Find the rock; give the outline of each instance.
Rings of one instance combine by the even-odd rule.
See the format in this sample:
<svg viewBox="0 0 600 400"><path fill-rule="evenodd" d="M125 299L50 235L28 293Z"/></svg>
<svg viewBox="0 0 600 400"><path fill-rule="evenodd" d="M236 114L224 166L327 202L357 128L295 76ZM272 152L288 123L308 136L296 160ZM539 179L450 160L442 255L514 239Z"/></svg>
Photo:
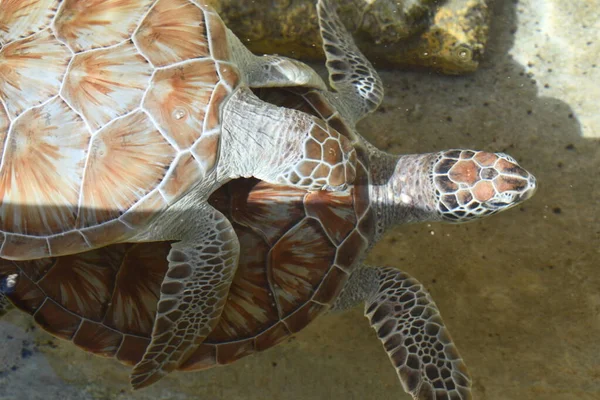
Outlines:
<svg viewBox="0 0 600 400"><path fill-rule="evenodd" d="M376 66L427 67L448 74L460 74L476 70L484 52L488 36L489 10L486 0L451 0L444 2L437 0L348 0L338 2L340 14L345 24L353 33L358 45ZM228 25L252 51L258 53L279 54L301 59L315 61L323 58L315 8L315 0L261 0L241 2L237 0L205 0L217 10Z"/></svg>

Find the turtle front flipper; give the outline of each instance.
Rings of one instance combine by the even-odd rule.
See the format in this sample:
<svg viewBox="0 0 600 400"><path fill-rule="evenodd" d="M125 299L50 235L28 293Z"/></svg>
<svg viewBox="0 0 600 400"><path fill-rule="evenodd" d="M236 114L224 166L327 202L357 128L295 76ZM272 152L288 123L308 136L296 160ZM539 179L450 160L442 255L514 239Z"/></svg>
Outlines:
<svg viewBox="0 0 600 400"><path fill-rule="evenodd" d="M405 273L393 268L385 267L363 267L352 274L334 308L339 309L347 308L362 300L365 302L365 314L376 332L397 372L404 390L412 396L414 400L445 399L455 399L464 400L471 399L471 380L465 365L456 348L440 315L439 310L429 294L419 282Z"/></svg>
<svg viewBox="0 0 600 400"><path fill-rule="evenodd" d="M317 10L319 21L320 31L327 60L326 66L329 72L330 84L342 97L331 96L336 105L342 112L346 118L355 123L379 107L384 96L383 84L380 77L370 62L357 47L352 37L339 18L334 5L328 0L319 0L317 4Z"/></svg>
<svg viewBox="0 0 600 400"><path fill-rule="evenodd" d="M139 363L135 365L131 375L131 384L135 390L150 385L178 367L197 347L216 326L226 302L230 287L237 268L239 255L239 242L231 224L225 216L210 206L206 206L199 219L186 222L180 229L185 230L181 234L184 239L173 244L168 256L168 269L161 286L157 312L151 336L151 341Z"/></svg>
<svg viewBox="0 0 600 400"><path fill-rule="evenodd" d="M231 53L245 78L245 82L248 86L253 88L270 87L294 87L299 86L323 90L327 90L326 85L314 69L302 62L284 56L270 55L257 56L250 52L231 31L227 28L227 38L232 50Z"/></svg>

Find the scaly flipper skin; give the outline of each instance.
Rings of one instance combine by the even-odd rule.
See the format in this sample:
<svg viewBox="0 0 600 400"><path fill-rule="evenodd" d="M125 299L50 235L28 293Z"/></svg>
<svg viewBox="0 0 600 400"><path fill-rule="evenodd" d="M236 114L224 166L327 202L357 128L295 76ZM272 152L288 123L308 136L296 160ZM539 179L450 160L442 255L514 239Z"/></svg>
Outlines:
<svg viewBox="0 0 600 400"><path fill-rule="evenodd" d="M335 7L330 0L319 0L317 4L317 11L319 19L320 30L327 61L326 65L330 76L330 84L339 94L342 98L335 105L341 108L345 117L355 123L377 108L381 104L384 94L382 82L378 74L368 59L362 54L353 41L352 37L338 17Z"/></svg>
<svg viewBox="0 0 600 400"><path fill-rule="evenodd" d="M405 273L391 267L369 267L365 266L353 273L347 286L350 290L345 290L336 303L336 309L343 309L363 299L365 304L365 315L375 330L397 372L404 390L411 395L414 400L431 400L446 399L471 400L471 381L465 365L456 348L442 320L438 309L430 295L418 281Z"/></svg>
<svg viewBox="0 0 600 400"><path fill-rule="evenodd" d="M188 222L194 227L184 240L174 243L168 257L169 266L160 290L160 297L157 308L157 314L152 333L151 340L142 360L134 367L131 377L131 384L135 390L150 385L178 367L180 363L188 357L215 327L225 304L238 263L239 251L239 242L231 224L225 215L207 205L203 216Z"/></svg>
<svg viewBox="0 0 600 400"><path fill-rule="evenodd" d="M311 67L300 61L281 56L270 55L258 56L250 52L232 32L228 28L227 35L232 51L249 87L255 88L266 87L294 87L299 86L323 90L327 90L327 87L319 75Z"/></svg>

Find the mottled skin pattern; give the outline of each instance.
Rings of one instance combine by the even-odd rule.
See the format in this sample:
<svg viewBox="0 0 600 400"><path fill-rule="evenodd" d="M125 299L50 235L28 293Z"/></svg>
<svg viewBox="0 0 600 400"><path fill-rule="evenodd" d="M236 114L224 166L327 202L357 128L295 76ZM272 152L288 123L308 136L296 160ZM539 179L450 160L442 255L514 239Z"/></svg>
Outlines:
<svg viewBox="0 0 600 400"><path fill-rule="evenodd" d="M193 0L3 0L0 9L0 258L24 260L75 254L114 243L168 240L176 242L168 255L169 273L162 289L152 344L132 375L133 387L147 386L177 366L210 333L219 318L237 266L239 244L230 223L206 202L212 192L231 179L254 176L272 183L312 190L343 188L354 180L356 155L351 142L316 117L263 102L248 87L295 86L326 88L320 77L307 65L280 56L260 57L252 55L226 27L215 12ZM190 299L202 305L189 307Z"/></svg>
<svg viewBox="0 0 600 400"><path fill-rule="evenodd" d="M375 109L371 87L380 81L376 72L351 43L351 38L335 17L335 10L325 1L318 1L320 24L328 30L327 59L342 61L328 66L336 91L271 88L256 91L262 101L318 118L355 145L357 156L356 180L345 192L311 192L249 179L235 180L214 193L209 203L232 223L241 248L240 258L222 314L204 341L191 352L176 347L187 340L187 323L178 326L177 334L163 339L180 355L180 363L169 363L169 369L200 370L228 363L276 345L328 310L343 310L363 302L366 315L389 356L404 389L415 399L471 399L471 381L464 363L456 349L433 300L419 282L398 269L362 265L367 252L391 226L428 221L467 222L508 209L530 198L536 190L536 179L506 154L454 149L419 155L390 155L376 149L359 136L353 124ZM219 297L211 294L222 289L222 278L200 277L207 285L191 288L181 303L164 296L180 290L180 279L193 273L186 265L188 254L172 252L169 266L159 254L168 253L169 243L114 245L86 253L31 262L5 262L0 265L0 276L17 282L7 295L17 307L34 315L35 320L50 332L96 354L113 357L130 366L140 362L147 348L152 348L151 334L191 308L217 306ZM228 250L214 245L203 251L205 259ZM225 243L233 236L220 229L208 237L226 234ZM126 279L139 271L146 271L139 279ZM159 352L150 362L163 362ZM222 269L213 269L214 275L223 273ZM345 43L343 52L335 43Z"/></svg>

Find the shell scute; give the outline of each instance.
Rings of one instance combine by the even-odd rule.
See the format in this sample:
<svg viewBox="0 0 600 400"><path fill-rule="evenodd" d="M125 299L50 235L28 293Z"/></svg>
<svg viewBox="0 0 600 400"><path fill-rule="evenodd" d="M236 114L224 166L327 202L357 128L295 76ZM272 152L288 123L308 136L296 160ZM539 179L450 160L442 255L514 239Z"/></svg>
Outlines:
<svg viewBox="0 0 600 400"><path fill-rule="evenodd" d="M78 227L82 228L94 226L117 218L159 185L164 178L167 170L175 158L176 152L157 129L144 112L138 111L110 123L95 135L91 145L85 172L79 214Z"/></svg>
<svg viewBox="0 0 600 400"><path fill-rule="evenodd" d="M322 304L326 304L333 305L333 303L337 298L349 276L350 275L338 267L334 266L326 275L318 289L313 299L314 300Z"/></svg>
<svg viewBox="0 0 600 400"><path fill-rule="evenodd" d="M195 352L178 366L178 370L185 371L193 371L204 370L213 367L217 364L217 345L202 343Z"/></svg>
<svg viewBox="0 0 600 400"><path fill-rule="evenodd" d="M308 217L284 235L273 247L270 253L270 259L272 282L274 289L274 295L284 314L289 314L301 305L314 294L315 290L333 263L336 249L318 221Z"/></svg>
<svg viewBox="0 0 600 400"><path fill-rule="evenodd" d="M50 255L48 243L46 239L41 237L16 235L7 233L4 237L4 241L0 253L0 257L6 258L12 260L22 258L25 253L28 258L37 258L46 257Z"/></svg>
<svg viewBox="0 0 600 400"><path fill-rule="evenodd" d="M61 94L77 112L81 113L94 131L99 129L115 118L123 115L138 107L150 80L152 69L146 59L140 55L134 45L130 41L112 48L95 50L81 54L75 55L65 79Z"/></svg>
<svg viewBox="0 0 600 400"><path fill-rule="evenodd" d="M150 342L150 340L146 338L139 337L128 335L124 335L123 340L119 349L116 354L116 358L122 363L126 365L132 366L138 363L142 358L144 353Z"/></svg>
<svg viewBox="0 0 600 400"><path fill-rule="evenodd" d="M144 19L136 33L133 35L133 39L145 56L156 66L160 67L181 61L201 57L208 57L210 53L204 17L204 11L194 4L186 0L159 0Z"/></svg>
<svg viewBox="0 0 600 400"><path fill-rule="evenodd" d="M355 227L357 220L353 205L353 200L352 196L344 192L320 191L314 191L307 194L305 204L307 214L323 222L323 227L335 244L339 245Z"/></svg>
<svg viewBox="0 0 600 400"><path fill-rule="evenodd" d="M219 344L218 346L217 359L217 363L221 365L229 364L239 359L255 352L254 343L254 339L247 339L247 340L235 342Z"/></svg>
<svg viewBox="0 0 600 400"><path fill-rule="evenodd" d="M290 331L283 322L279 322L273 326L256 337L255 342L255 347L256 351L262 351L274 346L281 342L287 338L291 335Z"/></svg>
<svg viewBox="0 0 600 400"><path fill-rule="evenodd" d="M261 181L247 180L236 185L236 190L231 194L233 215L234 220L243 225L251 226L262 234L271 246L292 227L305 217L303 200L307 192L291 187L277 187Z"/></svg>
<svg viewBox="0 0 600 400"><path fill-rule="evenodd" d="M110 258L105 257L106 251L100 250L93 252L86 252L80 255L66 256L57 258L53 266L38 283L39 287L46 293L48 297L55 301L67 310L77 315L85 315L86 320L101 321L111 298L114 285L114 278L119 267L119 263L109 262Z"/></svg>
<svg viewBox="0 0 600 400"><path fill-rule="evenodd" d="M120 332L147 337L152 330L156 312L161 283L168 267L166 260L170 247L169 243L163 243L138 244L134 245L126 244L117 250L112 251L113 261L119 265L118 273L115 279L115 290L111 298L110 303L103 320L105 325Z"/></svg>
<svg viewBox="0 0 600 400"><path fill-rule="evenodd" d="M236 225L236 233L241 241L254 249L254 252L241 252L239 264L245 265L235 276L230 289L228 300L223 311L219 324L205 341L210 342L216 342L232 341L254 337L255 333L268 328L278 317L277 309L270 294L268 277L265 268L269 247L259 235L250 229Z"/></svg>
<svg viewBox="0 0 600 400"><path fill-rule="evenodd" d="M34 316L35 321L45 330L55 336L67 340L71 340L82 321L81 318L66 310L54 301L48 298L37 311Z"/></svg>
<svg viewBox="0 0 600 400"><path fill-rule="evenodd" d="M9 113L13 118L19 115L26 109L40 104L56 95L59 91L67 66L72 56L68 48L57 40L50 30L48 29L21 40L13 42L3 47L0 51L0 97L5 103Z"/></svg>
<svg viewBox="0 0 600 400"><path fill-rule="evenodd" d="M312 321L316 318L316 316L327 310L327 307L312 301L309 301L294 313L285 319L284 322L288 328L292 333L296 333L304 328Z"/></svg>
<svg viewBox="0 0 600 400"><path fill-rule="evenodd" d="M162 130L182 149L189 149L203 132L205 116L214 90L219 78L214 61L209 59L191 61L184 64L159 70L154 75L150 86L143 102L143 106L154 118Z"/></svg>
<svg viewBox="0 0 600 400"><path fill-rule="evenodd" d="M84 320L72 340L75 345L85 350L104 357L113 357L118 350L123 340L123 335L120 333L112 330L98 323L86 320Z"/></svg>
<svg viewBox="0 0 600 400"><path fill-rule="evenodd" d="M0 227L3 231L24 234L44 235L63 232L74 228L80 189L90 135L81 118L59 97L41 106L28 110L15 121L9 135L0 171L0 197L2 204L0 211Z"/></svg>
<svg viewBox="0 0 600 400"><path fill-rule="evenodd" d="M181 155L175 163L173 170L167 175L159 188L165 199L169 202L176 200L188 191L193 185L201 180L204 176L204 171L200 164L195 159L190 152L188 152Z"/></svg>
<svg viewBox="0 0 600 400"><path fill-rule="evenodd" d="M130 37L142 17L152 4L154 0L64 0L54 23L58 37L69 45L73 51L78 52L116 44Z"/></svg>
<svg viewBox="0 0 600 400"><path fill-rule="evenodd" d="M38 32L48 26L55 14L60 0L3 0L0 9L0 45L6 44L12 41L26 37Z"/></svg>
<svg viewBox="0 0 600 400"><path fill-rule="evenodd" d="M364 253L368 247L368 241L361 235L359 231L356 230L351 233L340 247L336 256L335 264L347 273L351 273L353 268L357 266L356 263L358 257Z"/></svg>
<svg viewBox="0 0 600 400"><path fill-rule="evenodd" d="M48 242L50 255L60 255L77 253L83 249L90 248L81 232L75 230L60 234L48 237Z"/></svg>
<svg viewBox="0 0 600 400"><path fill-rule="evenodd" d="M210 48L213 58L217 60L227 61L231 59L230 49L227 43L227 29L224 23L218 14L211 12L207 12L205 13L210 39Z"/></svg>
<svg viewBox="0 0 600 400"><path fill-rule="evenodd" d="M168 206L167 200L163 196L158 189L152 192L141 200L119 218L120 220L129 226L134 227L143 226L150 217L165 210Z"/></svg>

